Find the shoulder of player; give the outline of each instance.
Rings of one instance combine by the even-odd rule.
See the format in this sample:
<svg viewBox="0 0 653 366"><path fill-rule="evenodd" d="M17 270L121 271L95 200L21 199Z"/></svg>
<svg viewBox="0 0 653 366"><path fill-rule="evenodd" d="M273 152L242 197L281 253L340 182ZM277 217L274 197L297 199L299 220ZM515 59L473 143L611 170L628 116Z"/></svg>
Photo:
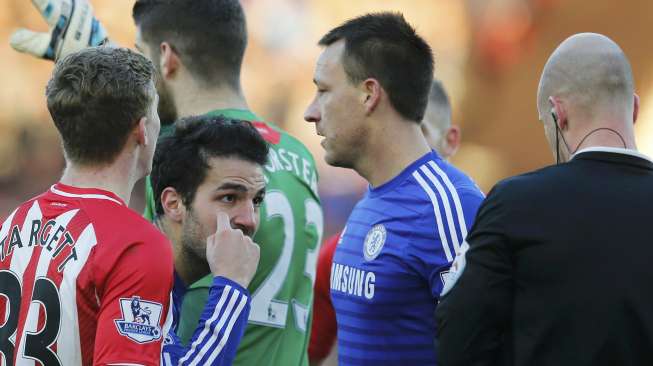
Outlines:
<svg viewBox="0 0 653 366"><path fill-rule="evenodd" d="M420 167L413 171L411 179L407 179L402 185L396 189L398 195L395 199L397 206L404 207L406 212L411 211L410 215L399 218L402 223L409 223L411 227L411 242L419 247L421 242L430 247L434 237L438 238L444 233L450 237L454 233L460 236L467 232L484 198L483 194L475 183L466 175L451 165L439 166L433 166L427 162L424 168Z"/></svg>
<svg viewBox="0 0 653 366"><path fill-rule="evenodd" d="M453 187L456 191L477 194L483 196L479 188L471 177L454 165L444 160L439 159L429 161L422 167L419 168L420 175L426 182L436 187L441 186L445 188L449 188Z"/></svg>
<svg viewBox="0 0 653 366"><path fill-rule="evenodd" d="M281 136L279 143L275 144L270 144L270 150L268 162L264 167L264 171L268 179L269 189L280 189L286 192L292 191L301 194L302 190L298 190L298 186L305 187L306 193L317 199L318 195L318 186L317 188L318 176L317 167L313 156L304 144L286 132L279 129L278 131ZM293 184L297 184L293 187L289 187Z"/></svg>
<svg viewBox="0 0 653 366"><path fill-rule="evenodd" d="M164 245L169 242L166 237L151 223L130 208L110 202L95 202L91 203L85 202L85 209L90 221L94 225L97 235L101 237L106 236L110 238L114 238L116 242L120 242L126 244L138 242L148 245Z"/></svg>
<svg viewBox="0 0 653 366"><path fill-rule="evenodd" d="M159 281L164 278L172 278L173 264L172 246L166 237L154 226L130 208L111 202L84 202L83 211L93 228L96 243L92 248L88 258L87 264L92 281L100 288L104 287L107 281L114 275L124 270L134 275L138 273L146 274L147 281Z"/></svg>
<svg viewBox="0 0 653 366"><path fill-rule="evenodd" d="M280 134L281 138L280 143L274 146L279 146L289 150L293 150L293 151L302 155L302 157L308 158L314 167L315 165L314 158L311 153L305 145L297 138L288 132L284 130L272 123L264 122L267 126L271 128L275 131Z"/></svg>
<svg viewBox="0 0 653 366"><path fill-rule="evenodd" d="M428 163L413 170L401 184L397 185L393 190L383 195L382 199L388 201L394 205L416 213L422 216L433 217L434 205L443 210L460 205L467 212L467 206L478 206L485 196L478 187L468 176L456 169L454 174L449 170L445 171L440 167L426 167Z"/></svg>
<svg viewBox="0 0 653 366"><path fill-rule="evenodd" d="M0 241L10 234L10 228L16 225L22 225L23 222L29 211L34 205L34 203L38 201L39 195L21 204L15 208L6 216L0 218L0 230L2 237L0 237Z"/></svg>

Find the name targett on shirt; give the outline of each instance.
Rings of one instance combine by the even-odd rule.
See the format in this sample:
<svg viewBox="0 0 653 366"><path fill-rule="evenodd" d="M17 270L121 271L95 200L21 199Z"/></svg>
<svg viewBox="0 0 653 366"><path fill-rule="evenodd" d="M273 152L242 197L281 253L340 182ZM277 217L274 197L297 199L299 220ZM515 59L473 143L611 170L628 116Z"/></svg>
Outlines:
<svg viewBox="0 0 653 366"><path fill-rule="evenodd" d="M50 220L44 223L42 220L32 220L30 224L30 230L26 233L30 237L22 237L20 229L18 225L14 225L6 238L0 238L0 261L4 261L5 258L11 256L14 250L36 246L40 246L51 252L53 259L59 256L67 246L73 248L57 269L60 273L70 260L77 260L77 252L75 248L75 241L71 234L67 231L65 226L59 224L54 220Z"/></svg>
<svg viewBox="0 0 653 366"><path fill-rule="evenodd" d="M330 287L332 291L336 291L360 297L364 297L369 300L373 299L375 290L375 281L376 277L375 272L367 271L333 262L331 270Z"/></svg>

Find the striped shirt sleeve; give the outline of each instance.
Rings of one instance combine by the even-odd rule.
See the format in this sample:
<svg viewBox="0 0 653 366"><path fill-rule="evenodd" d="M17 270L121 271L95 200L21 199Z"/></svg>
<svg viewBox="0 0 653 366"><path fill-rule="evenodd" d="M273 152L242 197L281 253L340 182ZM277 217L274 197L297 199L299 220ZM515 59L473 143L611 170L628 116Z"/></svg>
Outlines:
<svg viewBox="0 0 653 366"><path fill-rule="evenodd" d="M248 291L236 283L223 277L215 277L211 287L208 300L201 317L198 325L188 346L183 346L175 333L169 334L166 344L163 349L162 360L162 366L175 366L179 365L190 366L204 365L221 366L231 365L247 324L251 301Z"/></svg>
<svg viewBox="0 0 653 366"><path fill-rule="evenodd" d="M413 172L413 177L429 199L432 208L428 210L423 227L425 231L420 235L416 235L412 248L414 258L419 258L417 267L419 272L428 280L434 298L438 298L449 277L449 267L456 255L460 252L477 211L483 199L482 193L476 187L455 187L449 176L437 165L432 160Z"/></svg>

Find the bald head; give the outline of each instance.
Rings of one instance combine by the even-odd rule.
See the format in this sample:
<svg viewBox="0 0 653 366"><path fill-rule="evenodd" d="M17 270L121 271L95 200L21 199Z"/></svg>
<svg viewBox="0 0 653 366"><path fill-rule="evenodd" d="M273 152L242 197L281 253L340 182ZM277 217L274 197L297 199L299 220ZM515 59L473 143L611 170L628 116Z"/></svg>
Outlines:
<svg viewBox="0 0 653 366"><path fill-rule="evenodd" d="M541 118L550 112L551 107L549 99L551 97L563 100L569 114L575 114L583 120L592 120L601 118L601 114L610 113L612 117L632 115L634 87L631 66L624 53L615 42L603 35L592 33L581 33L568 38L555 50L545 65L541 78L538 93L538 108Z"/></svg>
<svg viewBox="0 0 653 366"><path fill-rule="evenodd" d="M451 116L451 107L449 98L441 82L434 79L430 92L427 108L421 124L421 130L429 146L437 151L440 156L446 159L455 154L460 143L461 135L460 129L457 125L452 125Z"/></svg>
<svg viewBox="0 0 653 366"><path fill-rule="evenodd" d="M624 53L614 41L602 35L591 33L581 33L568 38L555 50L545 65L540 81L537 100L539 117L544 124L544 131L552 151L559 161L568 161L580 148L595 147L614 147L636 149L633 125L637 117L639 100L635 94L631 66Z"/></svg>

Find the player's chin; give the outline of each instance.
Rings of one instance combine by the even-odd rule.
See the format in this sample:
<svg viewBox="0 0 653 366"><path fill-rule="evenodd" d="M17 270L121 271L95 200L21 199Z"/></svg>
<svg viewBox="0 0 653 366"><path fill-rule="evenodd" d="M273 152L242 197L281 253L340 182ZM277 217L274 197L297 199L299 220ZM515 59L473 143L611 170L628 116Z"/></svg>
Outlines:
<svg viewBox="0 0 653 366"><path fill-rule="evenodd" d="M335 153L334 151L326 150L325 156L324 158L327 164L328 164L335 167L348 168L352 168L352 164L348 161L350 160L343 157L343 156Z"/></svg>
<svg viewBox="0 0 653 366"><path fill-rule="evenodd" d="M326 147L324 143L322 146L324 147L325 151L324 159L326 163L333 166L337 166L337 160L335 154Z"/></svg>

